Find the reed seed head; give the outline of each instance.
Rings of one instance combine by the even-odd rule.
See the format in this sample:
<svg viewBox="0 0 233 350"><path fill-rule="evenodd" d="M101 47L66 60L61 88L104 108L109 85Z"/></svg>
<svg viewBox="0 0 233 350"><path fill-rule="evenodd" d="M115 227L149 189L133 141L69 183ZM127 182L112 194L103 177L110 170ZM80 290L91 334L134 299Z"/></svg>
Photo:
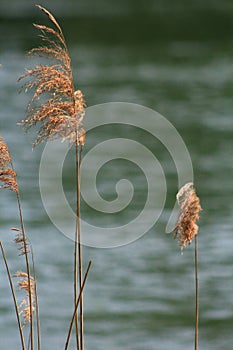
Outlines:
<svg viewBox="0 0 233 350"><path fill-rule="evenodd" d="M29 53L29 55L36 55L50 60L50 64L38 65L33 69L27 69L24 75L19 78L19 81L23 79L28 79L24 86L25 92L33 89L33 95L29 103L26 116L19 124L23 125L27 131L32 126L39 124L38 136L34 144L34 146L43 141L53 140L58 138L83 145L84 141L83 136L83 119L86 107L83 94L80 90L74 91L73 77L71 66L71 61L69 53L62 30L55 18L49 11L38 5L36 6L47 15L52 23L54 28L43 25L35 24L33 25L41 31L41 37L44 45L33 49Z"/></svg>
<svg viewBox="0 0 233 350"><path fill-rule="evenodd" d="M30 305L29 296L31 293L32 307L32 312L34 312L35 308L35 302L36 304L35 297L35 280L31 275L30 278L30 284L29 281L28 274L24 272L20 271L13 276L19 279L17 284L18 284L19 289L24 291L26 292L26 296L25 297L22 301L20 305L20 310L21 308L20 314L24 315L23 316L24 324L25 325L31 322L32 316L30 310ZM29 287L30 289L30 294L29 291Z"/></svg>
<svg viewBox="0 0 233 350"><path fill-rule="evenodd" d="M27 254L30 252L28 240L27 242L27 237L26 236L25 238L21 230L17 228L11 228L12 231L16 231L17 233L15 237L14 241L18 246L19 256Z"/></svg>
<svg viewBox="0 0 233 350"><path fill-rule="evenodd" d="M182 187L179 191L176 196L179 206L179 211L177 223L174 232L174 238L178 239L181 249L182 250L191 243L193 239L198 232L198 226L196 223L199 218L199 213L202 209L200 205L200 201L196 194L196 192L193 183L188 183Z"/></svg>
<svg viewBox="0 0 233 350"><path fill-rule="evenodd" d="M4 184L0 186L0 188L5 188L17 193L18 191L18 187L16 177L16 173L13 168L12 164L12 160L9 149L8 148L2 137L0 135L0 182Z"/></svg>

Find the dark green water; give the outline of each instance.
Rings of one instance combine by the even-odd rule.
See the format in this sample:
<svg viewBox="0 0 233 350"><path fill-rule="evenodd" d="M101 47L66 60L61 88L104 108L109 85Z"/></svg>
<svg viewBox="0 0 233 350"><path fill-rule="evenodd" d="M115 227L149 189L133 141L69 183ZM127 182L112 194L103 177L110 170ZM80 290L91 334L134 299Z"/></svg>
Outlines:
<svg viewBox="0 0 233 350"><path fill-rule="evenodd" d="M232 187L233 83L233 8L229 1L215 2L174 1L171 7L168 1L142 1L103 1L95 3L90 0L79 4L67 0L65 8L61 1L48 5L54 14L58 13L71 53L75 83L84 93L88 106L108 102L127 102L136 103L156 110L169 120L179 132L189 150L193 164L196 188L203 208L200 221L199 244L200 282L200 349L232 350L233 305L232 284L233 277L232 258L233 241L232 228L233 194ZM177 244L170 235L165 234L165 227L173 206L178 185L176 168L167 150L156 140L138 130L108 127L91 132L87 142L86 150L104 140L115 137L132 138L142 143L154 152L164 170L167 183L167 194L164 212L154 227L140 239L126 246L113 249L84 248L85 265L91 257L93 263L86 290L85 302L86 318L86 350L109 349L152 350L192 349L194 337L194 306L193 245L180 254ZM32 152L31 145L33 134L25 135L16 123L24 117L28 96L18 93L17 79L31 63L24 53L39 42L36 31L31 27L32 22L48 22L33 9L31 2L22 2L22 6L7 8L7 1L0 4L0 106L0 132L9 144L19 178L27 231L33 244L36 257L41 312L43 349L62 349L72 310L72 264L73 248L72 241L63 236L50 222L41 202L38 175L42 146ZM127 178L133 183L135 191L134 203L120 217L106 214L102 216L83 204L83 214L86 219L104 226L126 221L130 217L137 215L146 199L146 183L142 173L130 163L117 160L110 163L100 172L97 184L104 199L112 200L116 194L115 186L120 177ZM1 349L19 349L19 339L8 285L5 275L3 263L1 263L0 304ZM0 236L5 243L12 271L22 269L22 261L17 256L9 229L17 225L15 201L12 194L1 191ZM69 200L73 205L73 171L72 154L66 159L63 182Z"/></svg>

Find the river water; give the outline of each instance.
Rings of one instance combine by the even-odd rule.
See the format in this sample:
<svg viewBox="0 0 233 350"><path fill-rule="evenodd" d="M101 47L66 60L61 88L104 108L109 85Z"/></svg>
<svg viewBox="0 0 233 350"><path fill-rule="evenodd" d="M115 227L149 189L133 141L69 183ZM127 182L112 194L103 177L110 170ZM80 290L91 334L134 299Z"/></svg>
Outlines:
<svg viewBox="0 0 233 350"><path fill-rule="evenodd" d="M88 106L114 102L132 103L147 107L163 115L176 129L185 143L192 161L195 185L203 209L200 220L199 244L200 326L199 334L200 350L231 350L233 341L232 249L233 245L232 226L233 197L232 186L233 87L232 9L226 0L220 4L207 2L205 6L191 0L188 8L182 1L175 1L173 7L154 1L147 8L139 1L127 1L112 5L101 0L99 7L90 1L79 6L71 1L65 7L59 0L52 10L58 16L69 46L76 86L84 92ZM185 249L182 255L172 234L166 234L166 225L173 208L178 187L178 176L174 160L162 143L148 133L137 128L112 124L92 131L87 136L85 155L93 146L113 138L132 139L148 148L157 158L164 172L167 186L165 206L161 216L149 231L131 243L115 248L83 247L84 268L92 258L92 265L85 291L85 343L88 350L108 349L149 350L192 349L194 341L194 244ZM19 87L16 81L33 62L26 57L26 51L39 43L36 30L31 26L33 22L48 23L29 2L22 2L22 6L7 8L7 1L1 3L0 38L0 132L10 147L20 186L26 229L34 248L38 280L43 349L63 349L72 311L72 272L73 242L60 232L50 220L41 201L39 181L39 170L43 145L32 151L31 144L36 132L25 134L16 123L24 118L28 96L18 93ZM142 170L123 158L110 161L100 171L97 178L97 187L103 199L111 201L116 198L116 183L122 178L128 179L134 187L134 196L131 204L119 214L100 213L93 209L82 202L82 218L102 228L121 226L139 215L146 201L148 185ZM0 263L0 315L1 349L19 349L19 339L13 306L3 263ZM23 261L17 254L10 228L18 225L15 199L12 193L1 190L0 236L5 246L12 272L23 269ZM75 202L73 154L70 150L63 167L63 184L68 201L73 206ZM64 212L57 212L69 228ZM90 170L103 159L100 153ZM52 164L47 176L53 183ZM59 208L59 203L52 197L53 204ZM121 234L135 235L127 230ZM98 236L93 239L98 247ZM160 183L155 173L154 181ZM155 214L158 209L155 198ZM54 162L61 161L58 155Z"/></svg>

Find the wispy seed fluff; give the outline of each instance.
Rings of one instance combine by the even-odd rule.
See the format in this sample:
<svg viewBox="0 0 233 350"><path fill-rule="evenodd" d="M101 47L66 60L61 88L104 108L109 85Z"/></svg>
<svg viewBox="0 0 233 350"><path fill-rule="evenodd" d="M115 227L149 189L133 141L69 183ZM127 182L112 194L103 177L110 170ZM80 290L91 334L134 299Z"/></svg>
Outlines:
<svg viewBox="0 0 233 350"><path fill-rule="evenodd" d="M198 232L198 226L196 223L199 218L199 213L202 209L200 205L200 201L196 194L196 192L193 183L188 183L182 187L179 191L176 196L179 206L179 212L175 230L174 231L174 238L178 239L181 249L182 250L191 243L193 239Z"/></svg>
<svg viewBox="0 0 233 350"><path fill-rule="evenodd" d="M60 138L64 141L75 142L83 146L85 141L85 131L83 125L83 120L85 112L85 103L83 93L79 90L75 91L74 87L70 56L61 27L51 13L43 7L37 5L38 8L48 16L53 27L49 27L44 25L34 24L35 28L40 29L43 45L33 49L28 54L45 58L42 65L38 64L34 69L27 69L25 74L20 77L19 81L26 78L27 80L24 86L25 92L32 90L33 95L29 103L25 119L22 120L20 124L27 130L33 126L39 125L38 135L34 145L35 146L41 142Z"/></svg>
<svg viewBox="0 0 233 350"><path fill-rule="evenodd" d="M34 312L35 308L35 280L31 275L30 278L30 287L29 285L29 281L28 274L24 272L20 271L15 274L15 277L19 278L18 282L18 286L20 290L24 290L26 293L26 295L20 305L21 311L19 312L23 315L24 325L25 325L31 322L32 316L30 310L30 305L29 296L31 293L32 307L32 313ZM29 291L29 287L30 289L30 294Z"/></svg>
<svg viewBox="0 0 233 350"><path fill-rule="evenodd" d="M27 242L27 237L26 236L25 238L21 230L17 228L11 228L12 231L16 231L17 233L15 237L14 241L18 246L19 255L24 255L29 253L30 252L28 240Z"/></svg>
<svg viewBox="0 0 233 350"><path fill-rule="evenodd" d="M0 135L0 183L2 183L2 185L0 185L0 188L5 188L15 192L18 192L18 187L16 177L16 173L13 168L12 165L12 161L9 149L8 148L2 137Z"/></svg>

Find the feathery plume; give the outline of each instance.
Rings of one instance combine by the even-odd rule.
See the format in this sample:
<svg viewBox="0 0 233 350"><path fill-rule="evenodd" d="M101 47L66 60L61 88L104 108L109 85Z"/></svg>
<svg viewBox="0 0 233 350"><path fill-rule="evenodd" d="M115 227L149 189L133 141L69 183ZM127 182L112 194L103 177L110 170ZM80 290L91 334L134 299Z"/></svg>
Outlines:
<svg viewBox="0 0 233 350"><path fill-rule="evenodd" d="M1 136L0 137L0 180L3 184L4 185L0 185L0 188L5 188L17 193L18 193L18 187L16 177L16 173L13 168L12 163L10 152L6 144Z"/></svg>
<svg viewBox="0 0 233 350"><path fill-rule="evenodd" d="M20 278L19 279L18 283L17 283L20 290L24 290L26 292L26 296L25 297L22 301L19 307L21 308L20 314L24 315L23 316L24 324L25 325L31 322L32 316L30 310L29 294L31 294L32 302L32 312L34 312L35 308L35 280L31 275L30 278L30 284L29 281L28 274L24 272L20 271L13 276L18 278ZM29 289L30 287L30 291L29 293Z"/></svg>
<svg viewBox="0 0 233 350"><path fill-rule="evenodd" d="M29 244L27 241L27 237L24 237L24 236L21 230L17 228L11 228L12 231L16 231L17 233L15 237L14 241L18 246L19 255L24 255L30 253ZM26 245L25 243L26 240Z"/></svg>
<svg viewBox="0 0 233 350"><path fill-rule="evenodd" d="M182 251L188 244L190 244L195 236L198 232L198 226L196 223L199 218L199 213L202 209L200 205L200 201L196 194L196 192L193 183L188 183L182 187L177 194L176 198L180 207L176 227L174 231L174 238L178 239Z"/></svg>
<svg viewBox="0 0 233 350"><path fill-rule="evenodd" d="M83 119L85 112L85 103L83 93L79 90L75 91L74 88L70 57L63 33L58 23L52 14L48 10L38 5L36 6L45 13L53 23L54 28L49 27L44 25L34 24L35 27L41 31L41 38L45 45L32 49L28 55L35 55L52 60L52 64L37 65L34 69L28 69L25 74L20 77L19 81L25 78L29 79L24 86L26 92L33 89L34 93L28 106L26 118L20 122L27 130L36 124L40 125L37 138L34 144L34 147L42 141L53 140L59 138L83 145L85 132L83 126Z"/></svg>

